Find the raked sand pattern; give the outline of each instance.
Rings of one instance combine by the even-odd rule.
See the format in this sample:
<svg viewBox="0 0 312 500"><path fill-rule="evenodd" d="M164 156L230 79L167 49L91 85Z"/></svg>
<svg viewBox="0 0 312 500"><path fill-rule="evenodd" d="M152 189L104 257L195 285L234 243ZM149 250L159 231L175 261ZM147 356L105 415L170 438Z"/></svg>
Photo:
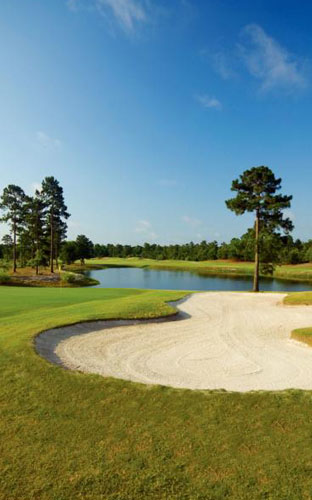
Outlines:
<svg viewBox="0 0 312 500"><path fill-rule="evenodd" d="M291 331L296 328L312 326L312 306L282 306L284 294L261 294L226 292L210 292L192 295L178 304L179 314L176 320L147 321L106 321L80 324L47 331L36 337L36 350L43 356L53 362L72 369L148 384L160 384L178 388L201 389L225 389L230 391L279 390L289 388L312 389L312 348L290 339Z"/></svg>

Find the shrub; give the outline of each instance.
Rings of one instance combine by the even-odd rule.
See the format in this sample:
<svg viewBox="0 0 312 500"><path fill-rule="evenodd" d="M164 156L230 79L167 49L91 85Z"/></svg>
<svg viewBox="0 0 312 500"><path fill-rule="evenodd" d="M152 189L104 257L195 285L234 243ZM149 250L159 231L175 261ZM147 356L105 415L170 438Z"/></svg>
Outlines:
<svg viewBox="0 0 312 500"><path fill-rule="evenodd" d="M64 283L82 286L88 282L87 278L82 274L70 272L62 272L60 276L61 276L61 281Z"/></svg>
<svg viewBox="0 0 312 500"><path fill-rule="evenodd" d="M0 285L2 285L7 284L10 280L11 278L10 277L5 271L1 270L0 271Z"/></svg>
<svg viewBox="0 0 312 500"><path fill-rule="evenodd" d="M260 266L260 270L261 274L269 276L273 276L274 271L275 267L273 263L262 263Z"/></svg>
<svg viewBox="0 0 312 500"><path fill-rule="evenodd" d="M65 283L73 284L78 283L83 279L83 276L70 272L63 272L65 273L61 273L61 281Z"/></svg>
<svg viewBox="0 0 312 500"><path fill-rule="evenodd" d="M0 272L5 271L6 271L10 268L11 264L11 262L5 259L2 259L0 262Z"/></svg>

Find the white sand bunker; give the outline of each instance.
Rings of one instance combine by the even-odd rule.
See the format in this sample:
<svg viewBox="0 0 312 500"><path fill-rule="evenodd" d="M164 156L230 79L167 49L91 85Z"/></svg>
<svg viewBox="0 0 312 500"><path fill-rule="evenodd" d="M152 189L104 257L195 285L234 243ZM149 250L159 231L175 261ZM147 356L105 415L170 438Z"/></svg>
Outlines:
<svg viewBox="0 0 312 500"><path fill-rule="evenodd" d="M178 305L180 314L177 320L145 322L131 321L118 321L86 323L48 331L37 337L36 346L39 353L51 361L73 369L149 384L160 384L179 388L202 389L224 389L234 391L265 390L278 390L290 388L312 389L312 348L290 339L290 332L296 328L312 326L312 307L302 306L282 306L283 294L262 294L209 292L193 295Z"/></svg>

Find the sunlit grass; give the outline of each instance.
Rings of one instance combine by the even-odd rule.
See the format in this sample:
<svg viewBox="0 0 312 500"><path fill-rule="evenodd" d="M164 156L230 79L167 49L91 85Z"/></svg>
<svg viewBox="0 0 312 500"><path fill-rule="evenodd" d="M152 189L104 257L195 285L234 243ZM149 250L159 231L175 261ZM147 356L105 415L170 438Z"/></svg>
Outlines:
<svg viewBox="0 0 312 500"><path fill-rule="evenodd" d="M68 500L209 499L309 499L312 493L312 393L308 391L258 392L242 394L237 393L179 390L158 386L147 386L100 376L68 371L50 364L36 354L33 348L33 337L40 331L56 326L90 319L153 317L172 313L173 309L164 302L184 297L182 292L105 289L33 289L0 287L0 500Z"/></svg>
<svg viewBox="0 0 312 500"><path fill-rule="evenodd" d="M308 305L306 306L312 305L312 292L300 292L298 293L292 293L285 297L284 302L287 305ZM298 340L307 344L312 347L312 325L310 328L307 324L306 328L297 329L293 331L291 335L293 339Z"/></svg>
<svg viewBox="0 0 312 500"><path fill-rule="evenodd" d="M301 292L291 293L286 296L284 300L285 305L312 305L312 291L310 292Z"/></svg>

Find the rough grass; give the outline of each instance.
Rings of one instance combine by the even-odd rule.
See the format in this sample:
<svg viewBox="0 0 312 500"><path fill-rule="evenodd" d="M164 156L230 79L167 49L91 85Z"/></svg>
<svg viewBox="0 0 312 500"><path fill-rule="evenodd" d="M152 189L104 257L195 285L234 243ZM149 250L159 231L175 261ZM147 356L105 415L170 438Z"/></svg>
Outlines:
<svg viewBox="0 0 312 500"><path fill-rule="evenodd" d="M78 321L104 318L151 317L173 313L172 308L163 301L182 298L183 292L92 289L32 289L0 287L0 471L0 498L4 500L76 500L201 499L310 499L312 494L312 393L301 391L238 393L178 390L157 386L147 386L124 381L67 371L53 365L36 355L33 349L33 337L42 330Z"/></svg>
<svg viewBox="0 0 312 500"><path fill-rule="evenodd" d="M113 267L150 267L154 269L167 269L193 271L202 274L228 275L233 276L237 275L252 276L254 271L254 262L239 262L228 260L217 260L198 262L193 261L171 260L160 261L151 259L129 258L104 258L102 259L91 259L86 262L86 265L94 268ZM312 264L301 264L299 265L288 265L278 266L275 270L273 276L280 279L302 281L312 281Z"/></svg>
<svg viewBox="0 0 312 500"><path fill-rule="evenodd" d="M312 305L312 291L310 292L301 292L291 293L286 296L284 300L285 305Z"/></svg>
<svg viewBox="0 0 312 500"><path fill-rule="evenodd" d="M312 327L309 328L297 329L292 332L291 337L296 340L300 341L307 344L312 347Z"/></svg>
<svg viewBox="0 0 312 500"><path fill-rule="evenodd" d="M292 293L285 297L284 303L288 305L308 305L306 306L312 305L312 292L300 292L298 293ZM297 329L292 332L291 337L296 340L306 343L312 347L312 326L310 327L305 328Z"/></svg>

